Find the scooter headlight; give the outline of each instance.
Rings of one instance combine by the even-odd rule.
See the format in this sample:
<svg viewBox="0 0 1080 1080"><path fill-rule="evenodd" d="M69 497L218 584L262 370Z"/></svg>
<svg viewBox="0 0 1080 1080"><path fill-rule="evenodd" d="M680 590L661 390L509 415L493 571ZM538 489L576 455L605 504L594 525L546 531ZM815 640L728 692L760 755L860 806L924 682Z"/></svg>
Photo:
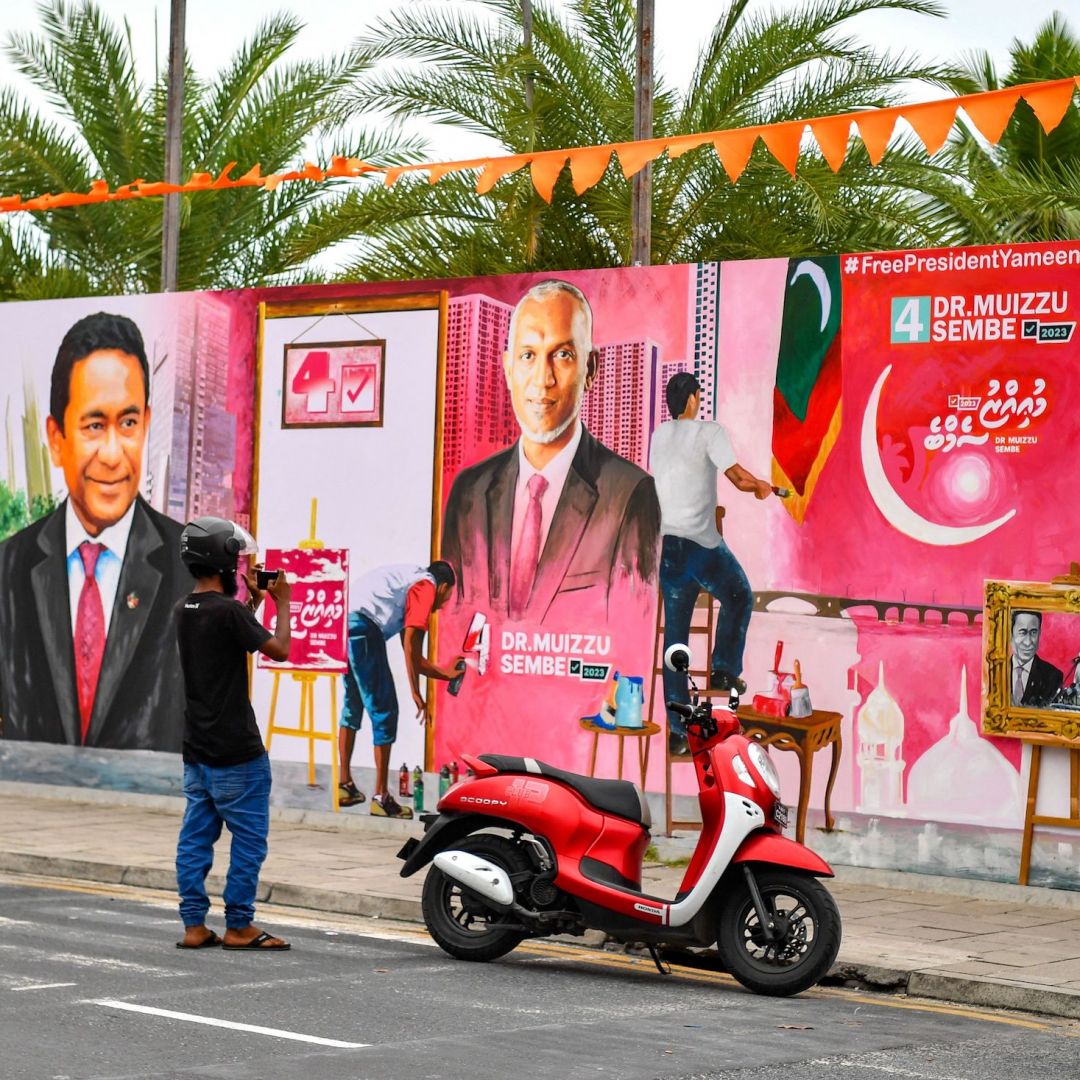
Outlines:
<svg viewBox="0 0 1080 1080"><path fill-rule="evenodd" d="M779 778L774 765L765 750L755 741L751 741L746 752L751 764L755 770L774 796L779 799L781 794Z"/></svg>
<svg viewBox="0 0 1080 1080"><path fill-rule="evenodd" d="M751 788L755 786L754 781L746 764L739 754L734 754L731 760L733 769L739 780Z"/></svg>

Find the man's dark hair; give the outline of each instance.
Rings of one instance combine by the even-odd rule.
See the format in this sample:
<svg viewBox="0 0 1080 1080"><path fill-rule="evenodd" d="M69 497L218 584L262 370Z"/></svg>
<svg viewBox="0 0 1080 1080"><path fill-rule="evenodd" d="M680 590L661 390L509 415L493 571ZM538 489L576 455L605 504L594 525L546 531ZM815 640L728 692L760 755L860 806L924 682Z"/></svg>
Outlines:
<svg viewBox="0 0 1080 1080"><path fill-rule="evenodd" d="M204 580L217 578L221 580L224 593L227 597L235 597L238 592L239 585L236 572L226 573L205 564L193 563L185 563L195 580Z"/></svg>
<svg viewBox="0 0 1080 1080"><path fill-rule="evenodd" d="M452 565L447 561L439 560L432 563L426 570L434 580L437 587L445 585L453 587L456 583L456 574Z"/></svg>
<svg viewBox="0 0 1080 1080"><path fill-rule="evenodd" d="M1010 630L1014 629L1017 617L1021 615L1030 615L1035 617L1041 630L1042 616L1041 612L1023 609L1012 611L1011 617Z"/></svg>
<svg viewBox="0 0 1080 1080"><path fill-rule="evenodd" d="M80 319L66 333L58 350L51 377L50 414L63 432L64 414L69 403L72 370L77 363L98 350L114 350L132 355L138 359L142 370L146 403L149 404L149 368L142 336L136 324L125 316L99 312Z"/></svg>
<svg viewBox="0 0 1080 1080"><path fill-rule="evenodd" d="M695 376L688 372L679 372L672 376L667 384L665 394L667 406L673 418L678 418L685 412L689 398L693 395L700 392L700 384Z"/></svg>

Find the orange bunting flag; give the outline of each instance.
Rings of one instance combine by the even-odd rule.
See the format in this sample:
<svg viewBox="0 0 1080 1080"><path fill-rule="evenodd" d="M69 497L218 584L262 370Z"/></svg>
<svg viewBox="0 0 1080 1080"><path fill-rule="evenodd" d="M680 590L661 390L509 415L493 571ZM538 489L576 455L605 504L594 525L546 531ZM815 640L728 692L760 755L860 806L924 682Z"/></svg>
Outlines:
<svg viewBox="0 0 1080 1080"><path fill-rule="evenodd" d="M554 187L567 161L567 151L555 151L534 156L530 164L530 168L533 184L537 192L544 201L550 204L553 196Z"/></svg>
<svg viewBox="0 0 1080 1080"><path fill-rule="evenodd" d="M894 130L899 113L897 109L882 109L857 113L856 124L872 165L877 166L883 158Z"/></svg>
<svg viewBox="0 0 1080 1080"><path fill-rule="evenodd" d="M809 125L818 146L827 162L834 173L839 171L845 159L851 131L851 117L847 115L838 117L812 120Z"/></svg>
<svg viewBox="0 0 1080 1080"><path fill-rule="evenodd" d="M957 99L947 101L926 103L902 108L900 113L923 143L929 156L935 154L943 147L954 124L958 103Z"/></svg>
<svg viewBox="0 0 1080 1080"><path fill-rule="evenodd" d="M689 151L700 147L711 141L710 136L701 134L682 136L669 140L667 144L667 155L669 159L676 159Z"/></svg>
<svg viewBox="0 0 1080 1080"><path fill-rule="evenodd" d="M1056 128L1063 118L1073 98L1074 88L1069 81L1024 91L1022 95L1037 117L1047 135Z"/></svg>
<svg viewBox="0 0 1080 1080"><path fill-rule="evenodd" d="M452 162L431 165L428 170L428 181L430 185L434 185L446 175L457 170Z"/></svg>
<svg viewBox="0 0 1080 1080"><path fill-rule="evenodd" d="M490 159L486 162L477 178L476 188L477 194L485 194L492 189L499 180L524 166L526 160L524 156L517 155L505 158L496 158Z"/></svg>
<svg viewBox="0 0 1080 1080"><path fill-rule="evenodd" d="M970 121L987 141L996 145L999 141L1012 116L1020 95L1018 91L1005 90L982 94L972 95L963 99L963 108Z"/></svg>
<svg viewBox="0 0 1080 1080"><path fill-rule="evenodd" d="M1049 134L1064 117L1080 84L1080 75L1063 79L1025 84L943 100L741 128L614 144L444 162L419 162L408 165L378 166L344 155L334 155L327 170L309 161L300 169L264 176L257 163L236 180L229 177L237 162L230 162L217 174L196 171L184 185L134 179L112 189L106 180L94 180L86 192L42 193L28 199L19 193L0 197L0 213L41 210L205 190L256 186L272 192L283 183L305 180L315 183L343 177L354 178L379 171L388 189L406 172L425 172L431 185L451 173L477 168L476 191L488 194L500 179L529 164L532 183L541 198L550 203L557 180L569 160L573 189L579 196L601 181L615 152L624 177L630 178L666 151L671 160L710 142L731 182L736 183L746 169L759 136L775 159L794 176L807 127L834 173L845 163L853 121L872 165L881 164L899 117L904 117L932 156L945 145L961 107L971 123L991 144L999 141L1022 97Z"/></svg>
<svg viewBox="0 0 1080 1080"><path fill-rule="evenodd" d="M580 195L600 181L607 169L612 151L607 147L595 147L573 152L569 157L572 182L575 193Z"/></svg>
<svg viewBox="0 0 1080 1080"><path fill-rule="evenodd" d="M761 138L777 161L793 176L795 175L805 126L804 120L779 124L768 125L761 128Z"/></svg>
<svg viewBox="0 0 1080 1080"><path fill-rule="evenodd" d="M616 147L616 151L624 177L629 180L635 175L647 164L653 161L663 152L664 144L662 140L649 140L637 142L621 144Z"/></svg>
<svg viewBox="0 0 1080 1080"><path fill-rule="evenodd" d="M744 128L717 133L713 139L714 149L732 183L737 182L748 164L758 133L758 128Z"/></svg>

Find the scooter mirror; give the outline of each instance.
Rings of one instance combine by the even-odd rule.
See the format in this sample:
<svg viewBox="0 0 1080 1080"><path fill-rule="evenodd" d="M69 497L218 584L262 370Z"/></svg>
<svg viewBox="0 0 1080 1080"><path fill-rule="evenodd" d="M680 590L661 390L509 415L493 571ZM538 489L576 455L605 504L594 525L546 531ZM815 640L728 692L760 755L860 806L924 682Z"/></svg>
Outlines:
<svg viewBox="0 0 1080 1080"><path fill-rule="evenodd" d="M671 671L678 673L685 673L689 671L691 659L691 655L687 644L675 643L667 648L664 655L664 664Z"/></svg>

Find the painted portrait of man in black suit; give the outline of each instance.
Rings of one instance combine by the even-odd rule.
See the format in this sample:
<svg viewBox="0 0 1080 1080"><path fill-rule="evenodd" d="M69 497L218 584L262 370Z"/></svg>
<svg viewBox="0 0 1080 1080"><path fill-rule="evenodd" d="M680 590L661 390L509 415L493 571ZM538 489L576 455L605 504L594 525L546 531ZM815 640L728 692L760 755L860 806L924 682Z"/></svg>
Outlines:
<svg viewBox="0 0 1080 1080"><path fill-rule="evenodd" d="M190 590L190 578L179 558L180 524L154 510L139 494L143 452L150 424L149 371L142 335L134 322L123 316L100 313L81 318L64 336L53 367L46 433L52 465L63 470L68 496L57 509L0 544L0 733L4 738L102 748L180 751L184 697L172 615L173 604Z"/></svg>
<svg viewBox="0 0 1080 1080"><path fill-rule="evenodd" d="M459 570L458 595L463 604L514 620L543 622L563 599L576 611L604 606L614 585L625 578L654 587L658 563L659 509L653 479L641 468L607 448L585 429L580 416L583 395L596 378L600 358L592 343L592 312L582 291L566 281L548 280L533 287L519 300L511 318L504 370L521 436L512 446L462 471L454 480L445 511L441 554Z"/></svg>
<svg viewBox="0 0 1080 1080"><path fill-rule="evenodd" d="M1040 657L1037 652L1043 619L1039 612L1018 610L1013 612L1011 630L1012 650L1010 674L1011 699L1014 706L1044 707L1052 701L1062 686L1063 672L1053 664Z"/></svg>

